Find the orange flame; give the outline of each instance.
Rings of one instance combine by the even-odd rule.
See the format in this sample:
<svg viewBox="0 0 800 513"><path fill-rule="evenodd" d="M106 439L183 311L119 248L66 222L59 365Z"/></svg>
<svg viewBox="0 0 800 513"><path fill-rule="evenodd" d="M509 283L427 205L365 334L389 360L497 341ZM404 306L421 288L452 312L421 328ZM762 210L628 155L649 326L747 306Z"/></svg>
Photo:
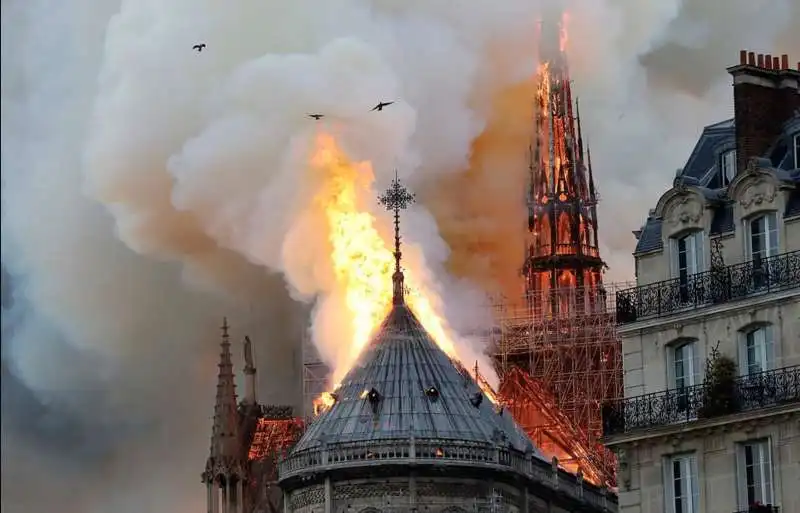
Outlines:
<svg viewBox="0 0 800 513"><path fill-rule="evenodd" d="M368 203L376 204L376 193L372 189L374 176L370 162L352 162L338 146L332 135L320 134L317 138L315 150L310 163L322 178L323 184L315 199L327 221L333 273L337 283L344 291L345 305L351 317L352 337L348 347L340 347L333 368L333 382L338 383L349 370L366 345L371 335L390 310L392 294L392 277L394 262L392 252L376 229L376 218L365 208ZM420 293L408 295L406 301L425 328L444 352L453 359L456 355L454 343L448 332L445 321L437 314L429 299L430 295L420 288L422 284L415 279L414 269L408 269L410 261L404 263L407 284L411 284ZM330 393L325 393L314 402L318 414L336 401Z"/></svg>

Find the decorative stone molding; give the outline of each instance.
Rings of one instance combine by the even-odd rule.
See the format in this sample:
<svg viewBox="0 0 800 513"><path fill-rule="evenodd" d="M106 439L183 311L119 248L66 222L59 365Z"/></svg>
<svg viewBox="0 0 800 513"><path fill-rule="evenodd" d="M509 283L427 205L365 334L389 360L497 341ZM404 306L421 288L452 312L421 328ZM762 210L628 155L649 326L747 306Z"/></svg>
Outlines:
<svg viewBox="0 0 800 513"><path fill-rule="evenodd" d="M730 196L741 210L737 217L746 217L762 210L775 210L781 208L778 204L780 190L783 186L771 166L771 162L767 159L759 158L751 158L748 162L747 168L741 173L735 177L728 190Z"/></svg>
<svg viewBox="0 0 800 513"><path fill-rule="evenodd" d="M744 186L739 199L739 203L745 211L763 208L773 203L777 194L777 188L774 183L763 178L760 178Z"/></svg>
<svg viewBox="0 0 800 513"><path fill-rule="evenodd" d="M705 226L704 217L707 202L700 192L691 187L680 185L666 192L659 200L656 210L656 216L661 218L664 222L662 229L666 237L671 237L684 230L701 229Z"/></svg>

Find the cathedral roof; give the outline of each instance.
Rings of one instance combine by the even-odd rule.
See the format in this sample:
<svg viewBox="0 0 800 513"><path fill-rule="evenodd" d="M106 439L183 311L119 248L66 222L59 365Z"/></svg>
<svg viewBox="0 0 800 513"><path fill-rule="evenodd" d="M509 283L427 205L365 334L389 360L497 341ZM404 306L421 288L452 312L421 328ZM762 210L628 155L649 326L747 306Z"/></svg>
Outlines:
<svg viewBox="0 0 800 513"><path fill-rule="evenodd" d="M399 439L440 439L497 444L523 452L534 449L529 439L515 424L508 413L493 405L467 373L458 369L450 359L437 345L405 303L395 304L353 369L348 373L335 393L336 402L311 424L294 450L299 451L319 445L341 442Z"/></svg>

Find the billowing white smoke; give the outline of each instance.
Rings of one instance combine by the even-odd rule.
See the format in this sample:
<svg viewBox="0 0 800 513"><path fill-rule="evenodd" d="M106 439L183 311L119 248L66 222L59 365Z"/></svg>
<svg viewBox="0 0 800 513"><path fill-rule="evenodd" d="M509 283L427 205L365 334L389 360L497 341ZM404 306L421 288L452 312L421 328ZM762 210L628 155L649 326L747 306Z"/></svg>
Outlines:
<svg viewBox="0 0 800 513"><path fill-rule="evenodd" d="M354 158L372 160L380 189L398 166L412 188L438 173L458 173L467 165L471 143L490 116L493 94L527 77L534 68L536 4L528 0L451 2L429 0L271 1L164 0L88 1L3 0L3 136L2 262L14 277L14 308L3 315L3 360L29 394L25 403L42 403L47 415L33 417L28 408L3 400L3 506L12 512L180 511L203 507L197 474L205 458L214 375L216 324L223 313L230 314L237 338L247 330L258 344L263 400L298 403L294 388L299 358L295 345L306 313L288 299L282 275L297 298L314 293L317 238L288 237L296 210L310 193L304 167L310 143L319 126L335 131ZM754 2L731 1L710 20L702 2L573 1L570 31L573 72L603 200L600 221L605 255L617 278L630 278L631 234L685 159L700 127L730 113L730 96L722 68L736 59L739 47L798 53L800 45L789 29L788 0L770 3L769 16L751 16L735 42L721 27L737 26ZM410 216L405 232L421 249L447 305L445 315L457 329L465 325L473 295L451 292L461 286L440 270L448 250L422 205ZM695 62L720 69L703 87L680 85L662 79L670 42L681 43L686 26L715 43L688 45ZM368 111L378 100L399 100L381 113ZM15 417L26 427L27 439L7 427ZM305 116L316 111L328 116L318 124ZM691 76L695 69L678 68L670 76ZM201 53L191 51L199 41L208 45ZM67 430L82 433L84 441L67 436ZM12 457L27 462L13 467Z"/></svg>

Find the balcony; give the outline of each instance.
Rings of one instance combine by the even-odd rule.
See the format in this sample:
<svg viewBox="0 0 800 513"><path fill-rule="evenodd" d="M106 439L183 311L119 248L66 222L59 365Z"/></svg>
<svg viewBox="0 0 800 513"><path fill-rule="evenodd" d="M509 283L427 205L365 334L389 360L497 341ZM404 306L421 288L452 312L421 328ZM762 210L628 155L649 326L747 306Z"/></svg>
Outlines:
<svg viewBox="0 0 800 513"><path fill-rule="evenodd" d="M796 365L740 377L735 380L733 395L734 399L726 411L721 412L717 409L708 408L705 404L710 392L705 384L627 398L605 404L602 409L603 436L610 436L628 433L632 431L694 421L701 419L755 410L786 404L800 402L800 365Z"/></svg>
<svg viewBox="0 0 800 513"><path fill-rule="evenodd" d="M747 509L740 510L733 513L780 513L780 507L771 505L754 505Z"/></svg>
<svg viewBox="0 0 800 513"><path fill-rule="evenodd" d="M720 268L693 275L683 279L677 278L635 287L617 292L616 300L617 320L622 325L645 319L662 317L704 306L719 304L742 299L763 293L775 292L800 287L800 251L794 251L783 254Z"/></svg>

